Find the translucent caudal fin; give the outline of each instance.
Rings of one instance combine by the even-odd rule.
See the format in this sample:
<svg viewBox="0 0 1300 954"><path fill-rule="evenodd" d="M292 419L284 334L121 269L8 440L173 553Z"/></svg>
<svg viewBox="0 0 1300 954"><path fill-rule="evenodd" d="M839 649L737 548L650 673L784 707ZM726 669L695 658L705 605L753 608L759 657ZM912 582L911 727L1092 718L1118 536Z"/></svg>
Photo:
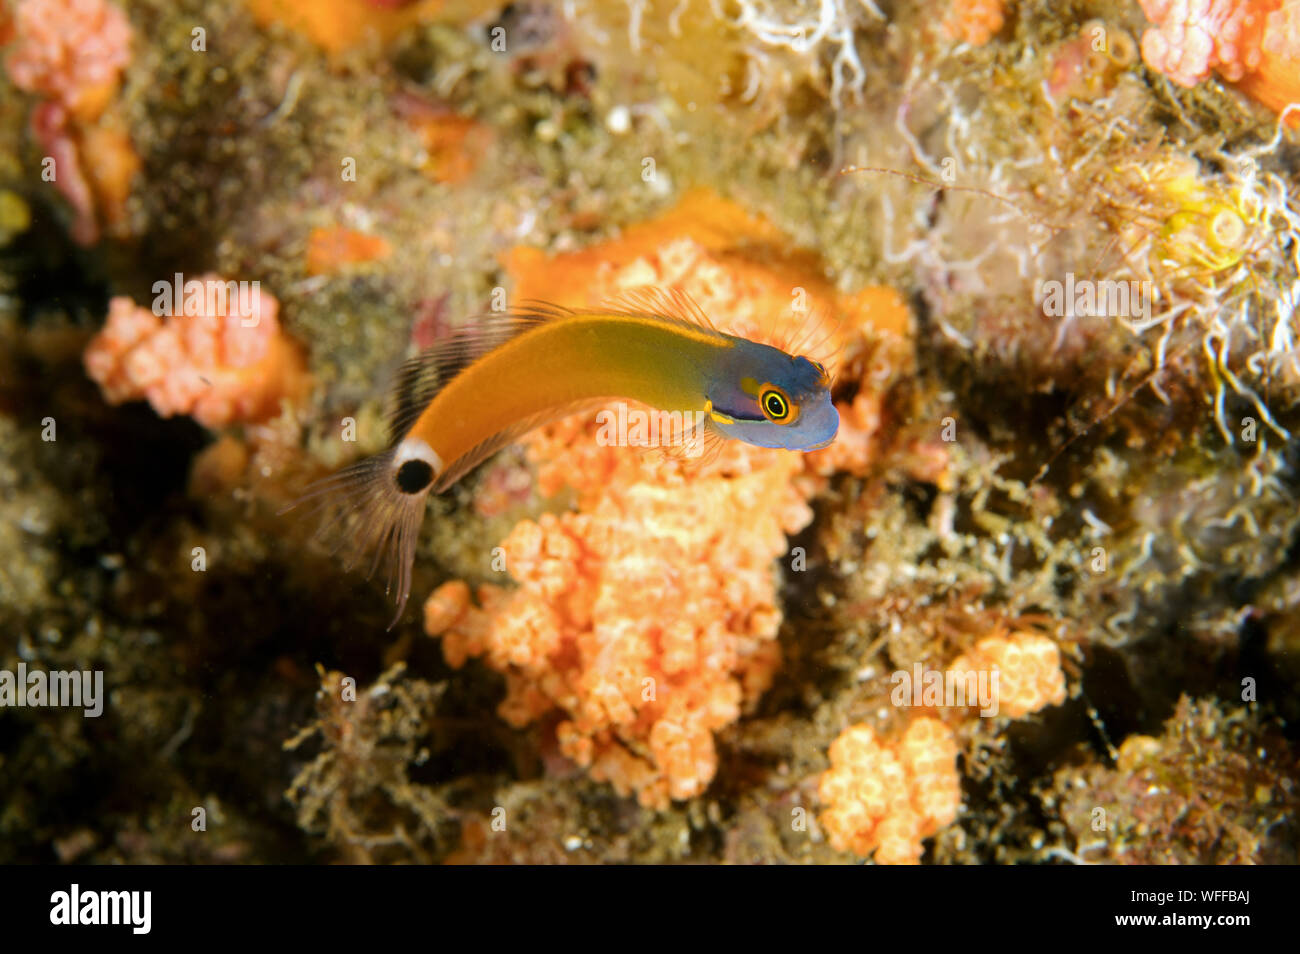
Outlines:
<svg viewBox="0 0 1300 954"><path fill-rule="evenodd" d="M386 592L395 598L396 612L389 629L400 619L411 592L414 556L427 498L437 471L436 455L428 460L427 445L414 448L406 441L381 454L358 461L331 476L308 486L302 497L283 512L306 505L305 516L320 520L313 536L334 554L340 556L349 570L367 564L367 579L382 567L386 576Z"/></svg>

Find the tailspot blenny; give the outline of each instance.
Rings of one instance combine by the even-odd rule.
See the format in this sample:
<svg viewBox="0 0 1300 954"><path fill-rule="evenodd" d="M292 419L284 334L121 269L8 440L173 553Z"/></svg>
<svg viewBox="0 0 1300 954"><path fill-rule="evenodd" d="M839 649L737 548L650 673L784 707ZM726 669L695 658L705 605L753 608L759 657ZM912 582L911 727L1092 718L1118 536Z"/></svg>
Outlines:
<svg viewBox="0 0 1300 954"><path fill-rule="evenodd" d="M394 625L410 597L412 566L427 494L443 492L494 452L544 423L610 399L632 399L662 411L694 415L703 431L692 439L708 442L734 438L759 447L807 451L827 446L836 436L840 419L831 399L830 379L824 364L770 345L718 331L689 296L675 291L644 290L623 297L603 308L580 310L533 302L506 313L487 315L404 364L393 387L389 448L309 487L297 503L312 502L324 518L319 534L349 556L351 565L368 559L371 577L382 564L397 605Z"/></svg>

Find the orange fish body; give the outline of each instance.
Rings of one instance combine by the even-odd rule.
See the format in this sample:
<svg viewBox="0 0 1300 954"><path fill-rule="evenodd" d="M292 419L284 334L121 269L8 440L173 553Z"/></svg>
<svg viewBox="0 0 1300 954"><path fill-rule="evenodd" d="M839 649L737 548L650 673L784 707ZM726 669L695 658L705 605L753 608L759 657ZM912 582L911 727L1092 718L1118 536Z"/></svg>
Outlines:
<svg viewBox="0 0 1300 954"><path fill-rule="evenodd" d="M370 558L371 573L386 563L390 592L396 591L398 618L410 595L412 565L427 494L446 490L488 456L535 427L580 408L614 398L628 398L702 423L709 438L732 437L760 446L806 451L827 445L838 430L838 416L830 400L829 379L823 365L777 348L717 331L689 298L678 294L645 291L605 310L577 311L543 304L485 318L405 364L397 377L388 451L358 462L307 490L332 516L319 531L355 559Z"/></svg>

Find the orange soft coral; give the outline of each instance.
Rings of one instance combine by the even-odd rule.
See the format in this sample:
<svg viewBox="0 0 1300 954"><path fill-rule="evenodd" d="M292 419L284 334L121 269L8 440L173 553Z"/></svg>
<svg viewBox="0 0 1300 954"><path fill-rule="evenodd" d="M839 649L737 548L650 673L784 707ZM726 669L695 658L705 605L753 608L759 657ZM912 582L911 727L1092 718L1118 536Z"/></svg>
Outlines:
<svg viewBox="0 0 1300 954"><path fill-rule="evenodd" d="M949 38L956 39L974 46L979 46L986 43L1001 30L1004 22L1003 0L953 0L944 23L944 32Z"/></svg>
<svg viewBox="0 0 1300 954"><path fill-rule="evenodd" d="M956 744L951 730L938 719L923 717L916 719L896 741L881 740L867 724L854 725L842 732L830 746L831 769L821 776L818 796L825 807L819 818L834 848L867 857L875 852L876 861L886 864L918 863L923 850L922 841L954 821L960 804L960 778L956 764Z"/></svg>
<svg viewBox="0 0 1300 954"><path fill-rule="evenodd" d="M277 319L278 301L254 283L247 301L237 309L229 306L208 312L204 294L186 298L194 307L175 309L184 313L160 316L122 296L113 298L104 328L90 342L83 359L88 374L99 385L110 404L146 398L161 417L187 413L206 427L218 428L237 422L258 422L278 414L282 398L300 396L306 385L305 363L299 347L282 333ZM203 289L226 285L209 274L197 281Z"/></svg>
<svg viewBox="0 0 1300 954"><path fill-rule="evenodd" d="M314 228L308 236L305 266L306 273L311 276L332 274L343 271L352 266L383 260L391 254L391 244L383 237L339 226Z"/></svg>
<svg viewBox="0 0 1300 954"><path fill-rule="evenodd" d="M1290 0L1139 0L1144 12L1155 27L1143 33L1141 49L1146 64L1184 87L1192 87L1215 71L1265 105L1279 112L1292 102L1300 103L1300 7Z"/></svg>
<svg viewBox="0 0 1300 954"><path fill-rule="evenodd" d="M431 18L446 5L445 0L416 0L404 3L386 2L382 0L245 0L247 7L261 25L280 24L301 34L327 51L337 52L360 45L370 39L389 40L403 31Z"/></svg>
<svg viewBox="0 0 1300 954"><path fill-rule="evenodd" d="M1261 61L1258 69L1244 77L1237 85L1245 94L1280 114L1291 105L1300 106L1300 3L1290 0L1280 8L1268 12L1262 43ZM1300 112L1293 110L1289 115L1289 126L1300 126Z"/></svg>
<svg viewBox="0 0 1300 954"><path fill-rule="evenodd" d="M980 640L970 652L959 657L947 668L951 671L963 672L998 671L997 703L998 715L1019 718L1050 705L1059 705L1065 701L1065 682L1057 643L1045 636L1028 632L1014 632L1007 634L998 633Z"/></svg>
<svg viewBox="0 0 1300 954"><path fill-rule="evenodd" d="M421 169L432 181L452 185L459 184L470 178L484 156L490 154L493 136L491 127L470 117L459 115L448 109L408 95L396 99L397 110L420 139L425 151L425 159Z"/></svg>
<svg viewBox="0 0 1300 954"><path fill-rule="evenodd" d="M444 652L453 666L478 655L507 676L507 696L499 711L512 724L523 725L557 708L563 716L556 733L564 754L616 788L656 807L703 792L717 768L712 732L734 720L766 688L778 663L777 559L787 551L787 538L810 521L802 455L727 442L711 463L684 461L597 443L595 422L583 417L564 420L535 432L527 441L543 495L571 488L578 510L519 524L503 543L507 567L519 588L480 587L476 609L463 582L443 585L426 605L426 631L443 637ZM829 288L809 258L786 252L773 226L708 193L694 193L670 213L602 246L550 259L533 250L519 250L509 259L518 295L583 306L649 283L687 291L723 328L768 341L812 315L850 307ZM905 327L905 313L879 309L880 333L893 334ZM855 310L843 327L861 331L869 313ZM751 244L762 249L762 258L747 253Z"/></svg>
<svg viewBox="0 0 1300 954"><path fill-rule="evenodd" d="M584 496L588 511L520 523L503 543L507 568L520 582L519 589L480 588L481 609L470 608L464 583L445 584L426 605L426 629L443 635L444 652L452 666L478 654L507 676L507 695L500 712L510 723L521 726L558 707L568 716L556 729L563 753L624 793L636 792L644 804L658 806L702 792L717 768L711 732L737 719L743 702L754 700L766 687L780 656L775 640L779 620L771 561L785 550L785 534L805 525L811 514L789 481L793 470L788 458L733 477L719 471L686 485L679 474L658 479L648 464L634 459L600 462L612 485L606 493L591 488ZM569 464L618 450L598 447L581 428L570 427ZM552 437L552 451L562 453L563 438Z"/></svg>

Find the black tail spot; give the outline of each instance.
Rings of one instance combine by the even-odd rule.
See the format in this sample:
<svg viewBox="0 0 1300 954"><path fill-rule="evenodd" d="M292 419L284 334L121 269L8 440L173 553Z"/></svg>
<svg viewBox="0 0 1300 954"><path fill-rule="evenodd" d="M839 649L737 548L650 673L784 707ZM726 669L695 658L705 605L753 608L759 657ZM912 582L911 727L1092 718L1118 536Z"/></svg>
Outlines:
<svg viewBox="0 0 1300 954"><path fill-rule="evenodd" d="M396 474L396 486L404 494L414 494L422 492L431 484L434 475L433 468L425 461L415 458L404 461L398 468Z"/></svg>

